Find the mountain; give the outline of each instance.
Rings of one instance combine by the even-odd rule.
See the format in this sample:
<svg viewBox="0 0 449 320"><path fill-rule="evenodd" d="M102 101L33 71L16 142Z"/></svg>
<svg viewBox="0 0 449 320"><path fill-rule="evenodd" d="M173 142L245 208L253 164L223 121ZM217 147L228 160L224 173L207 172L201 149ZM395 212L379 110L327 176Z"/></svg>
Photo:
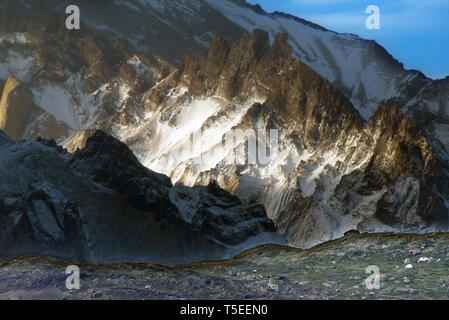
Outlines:
<svg viewBox="0 0 449 320"><path fill-rule="evenodd" d="M117 36L125 38L136 50L145 52L151 55L159 55L176 65L180 58L185 55L200 57L213 37L220 36L230 43L238 40L245 34L251 33L255 26L269 31L271 42L277 33L287 32L293 56L301 61L332 83L352 102L365 120L375 113L378 105L384 103L393 104L420 126L438 150L447 155L449 147L449 78L435 81L427 78L420 72L415 70L405 70L402 64L393 57L381 46L374 41L366 40L351 34L339 34L294 16L279 12L267 13L258 6L251 5L242 0L147 0L89 1L85 0L69 1L46 0L37 2L28 0L4 0L0 6L21 12L39 14L50 12L65 13L65 8L72 3L81 7L83 21L109 38Z"/></svg>
<svg viewBox="0 0 449 320"><path fill-rule="evenodd" d="M308 247L326 240L342 236L347 230L356 229L363 231L399 230L405 232L418 232L447 229L448 196L448 164L432 147L418 126L393 107L383 106L366 122L352 104L331 83L291 56L286 34L278 34L271 46L268 33L256 28L251 36L244 37L230 47L223 38L213 39L207 58L186 58L181 61L178 71L145 94L146 109L152 110L133 132L132 147L147 166L170 176L174 182L193 186L217 181L221 186L247 202L260 201L265 205L268 215L275 223L278 231L285 235L291 244ZM256 131L263 133L254 137L264 150L271 129L279 130L278 144L270 143L268 161L252 163L247 157L242 165L235 162L238 150L250 148L248 140L237 138L226 144L226 134ZM184 153L183 147L196 136L203 137L199 147L193 143L191 152Z"/></svg>
<svg viewBox="0 0 449 320"><path fill-rule="evenodd" d="M340 236L353 228L364 232L383 231L424 232L448 229L447 215L449 208L447 136L447 80L432 81L417 71L407 71L378 44L347 34L338 34L298 18L279 13L270 14L243 1L167 1L149 0L73 2L81 7L82 30L65 30L65 1L4 1L0 9L0 77L6 83L17 83L33 96L21 105L31 106L30 114L17 120L24 129L15 139L33 140L39 137L52 138L76 155L87 151L90 136L100 129L125 143L145 167L168 176L179 192L171 197L184 222L190 224L203 215L199 212L201 195L187 201L181 190L203 190L217 184L248 206L260 202L278 230L293 246L308 247ZM250 151L252 140L258 146L269 144L269 152L259 152L257 162L235 160L240 150ZM10 101L10 90L4 90L2 100ZM10 104L7 109L24 108L19 104ZM226 145L226 136L234 138ZM9 132L5 123L0 129Z"/></svg>
<svg viewBox="0 0 449 320"><path fill-rule="evenodd" d="M51 140L41 140L34 142L15 142L0 132L0 219L1 223L0 242L0 259L18 256L52 256L68 260L92 263L129 262L152 262L162 264L175 264L228 257L253 246L252 242L261 243L285 243L275 231L273 223L267 218L263 206L256 203L244 205L235 197L213 184L203 187L188 188L183 186L173 186L167 176L155 173L141 165L126 145L98 130L88 139L84 149L72 154L68 153Z"/></svg>
<svg viewBox="0 0 449 320"><path fill-rule="evenodd" d="M136 103L136 96L140 94L168 75L174 69L171 64L161 59L136 52L122 39L110 39L102 37L97 31L85 27L79 32L67 33L64 17L47 14L43 16L24 15L0 8L1 23L0 53L0 78L5 79L9 77L16 79L24 86L31 90L33 107L28 117L22 117L20 127L24 129L19 137L30 140L42 137L54 139L59 143L75 135L79 130L88 128L101 121L107 121L112 117L125 117L125 109L131 109L128 113L139 112L138 108L131 107ZM6 131L3 125L0 129Z"/></svg>

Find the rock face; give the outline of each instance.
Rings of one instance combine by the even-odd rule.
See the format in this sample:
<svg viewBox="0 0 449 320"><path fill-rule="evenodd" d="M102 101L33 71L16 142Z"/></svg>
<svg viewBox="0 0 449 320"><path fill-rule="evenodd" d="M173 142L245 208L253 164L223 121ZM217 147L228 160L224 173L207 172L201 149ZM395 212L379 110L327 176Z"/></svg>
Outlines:
<svg viewBox="0 0 449 320"><path fill-rule="evenodd" d="M100 4L82 0L78 3L86 8L81 31L67 32L63 17L58 15L68 2L49 0L42 6L27 0L5 0L0 5L0 78L14 77L31 89L35 106L22 137L30 141L39 136L53 139L76 154L77 163L88 161L87 174L96 176L108 188L132 198L135 210L145 210L155 200L144 191L149 181L131 182L125 172L118 174L116 182L109 170L110 163L88 145L88 137L98 130L106 132L129 146L137 158L145 167L170 177L173 186L169 188L168 197L180 219L192 227L214 235L215 239L229 244L244 241L245 236L231 230L243 228L243 234L253 234L255 229L237 218L249 215L239 213L239 201L243 202L256 222L261 216L257 203L262 203L279 232L286 236L290 244L306 247L341 236L348 230L422 232L447 229L448 189L447 80L432 81L417 71L407 71L380 46L355 36L335 33L297 18L278 13L268 14L244 1L115 1ZM236 132L257 132L257 137L250 137L260 146L257 163L235 161L238 151L251 149L247 139L234 139L228 146L223 141L225 136ZM221 202L223 209L211 208L216 185L229 192ZM89 150L105 168L96 166L83 149ZM190 144L195 136L201 136L200 144ZM232 225L222 224L235 214ZM271 31L253 30L254 24ZM179 60L178 69L171 66ZM136 193L125 193L128 187ZM120 35L130 36L126 42ZM109 151L98 144L102 152ZM193 55L180 59L186 53Z"/></svg>
<svg viewBox="0 0 449 320"><path fill-rule="evenodd" d="M285 241L275 232L273 223L267 218L263 206L254 204L246 207L236 198L215 186L204 188L174 188L168 178L143 167L125 145L105 133L96 132L88 140L85 148L71 155L49 140L16 143L0 132L0 219L1 223L0 258L26 255L49 256L92 263L123 262L148 262L164 264L174 264L227 257L250 247L255 238L257 243ZM188 221L186 213L196 217L196 221Z"/></svg>
<svg viewBox="0 0 449 320"><path fill-rule="evenodd" d="M20 82L13 78L9 77L5 83L2 96L0 102L0 129L10 137L16 140L20 140L28 123L29 118L33 107L31 90L20 84Z"/></svg>
<svg viewBox="0 0 449 320"><path fill-rule="evenodd" d="M123 39L104 37L95 30L84 25L80 32L67 32L64 16L48 13L39 16L3 9L0 4L0 78L12 77L31 90L34 107L28 118L21 119L21 125L16 130L27 140L33 140L39 137L53 139L59 143L63 143L81 130L90 128L107 130L114 118L114 124L132 124L136 116L141 113L137 97L164 78L173 70L173 66L163 58L136 51ZM30 97L28 93L23 99Z"/></svg>
<svg viewBox="0 0 449 320"><path fill-rule="evenodd" d="M65 146L66 150L71 153L75 152L79 149L84 149L86 146L87 141L90 136L93 135L94 131L90 130L82 130L77 133L77 134L73 136L69 142Z"/></svg>
<svg viewBox="0 0 449 320"><path fill-rule="evenodd" d="M278 34L271 46L267 32L257 29L251 35L230 46L222 39L218 38L213 41L207 57L183 59L178 70L171 78L146 94L146 108L157 107L141 126L142 132L149 132L146 142L140 140L134 148L148 166L171 176L173 180L188 185L206 184L215 180L224 188L248 202L254 200L263 202L278 231L285 235L291 244L307 247L342 235L348 230L375 231L399 230L406 232L421 232L433 230L446 230L448 226L448 173L447 160L434 150L418 126L394 107L383 106L366 122L348 100L331 84L301 62L291 57L286 34ZM223 142L221 137L233 130L259 129L266 134L271 129L279 129L278 149L272 153L268 164L246 162L243 166L236 165L230 156L240 147L247 147L244 141L238 141L209 163L198 166L195 157L180 159L171 164L172 152L190 140L183 136L172 142L159 153L149 153L162 138L157 131L163 131L165 136L171 136L171 132L200 132L207 138L206 149L196 150L193 154L204 154ZM183 121L182 112L195 113L200 100L210 104L201 113L208 114L196 128ZM163 128L154 124L167 121L168 127ZM219 131L218 139L210 138Z"/></svg>

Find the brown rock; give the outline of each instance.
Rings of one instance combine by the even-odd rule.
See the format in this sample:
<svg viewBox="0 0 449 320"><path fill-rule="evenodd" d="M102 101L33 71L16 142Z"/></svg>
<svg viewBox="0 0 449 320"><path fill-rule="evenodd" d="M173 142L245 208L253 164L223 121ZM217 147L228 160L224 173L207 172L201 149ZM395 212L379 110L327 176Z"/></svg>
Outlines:
<svg viewBox="0 0 449 320"><path fill-rule="evenodd" d="M449 194L447 166L434 149L418 125L390 104L381 107L366 123L349 100L332 84L301 62L292 57L286 34L279 33L270 47L267 32L256 28L251 35L243 37L229 48L223 39L217 38L213 40L208 54L200 59L189 57L183 59L177 72L173 74L174 83L166 82L166 89L158 88L158 92L168 92L171 86L184 85L191 96L220 96L231 101L247 101L248 97L256 96L266 98L265 103L252 105L241 120L240 127L252 127L259 118L268 123L267 127L287 127L306 151L313 152L321 150L345 150L345 159L335 168L344 173L348 167L360 162L363 155L370 154L369 161L363 166L345 174L333 193L343 214L357 213L353 201L355 194L365 197L384 189L375 209L374 216L387 225L407 228L415 230L427 225L447 226L449 222L443 197ZM300 186L289 191L289 199L284 211L273 218L279 232L287 235L289 242L297 244L305 239L330 237L328 231L336 227L330 219L324 222L317 219L322 213L320 206L320 185L317 181L314 196L303 198ZM226 182L219 181L221 187L232 192L236 190ZM296 174L301 175L308 163L299 163ZM201 178L201 184L211 179L206 172ZM408 190L406 197L401 190ZM157 102L164 103L164 97Z"/></svg>
<svg viewBox="0 0 449 320"><path fill-rule="evenodd" d="M66 148L68 152L72 153L78 150L84 149L86 145L88 139L92 134L94 132L83 130L81 130L75 135L65 147Z"/></svg>
<svg viewBox="0 0 449 320"><path fill-rule="evenodd" d="M18 81L10 76L6 82L0 102L0 130L15 140L20 140L26 127L33 107L32 100L32 94L30 89L24 86Z"/></svg>

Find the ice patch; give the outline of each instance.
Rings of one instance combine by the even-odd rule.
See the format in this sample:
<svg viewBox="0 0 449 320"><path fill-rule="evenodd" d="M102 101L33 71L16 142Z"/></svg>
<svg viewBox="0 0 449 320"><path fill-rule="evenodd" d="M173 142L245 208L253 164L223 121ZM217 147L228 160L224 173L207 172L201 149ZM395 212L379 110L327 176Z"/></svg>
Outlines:
<svg viewBox="0 0 449 320"><path fill-rule="evenodd" d="M5 79L11 76L18 80L22 82L28 81L31 74L34 68L35 58L30 56L26 56L18 52L10 50L7 55L5 60L0 60L0 78Z"/></svg>
<svg viewBox="0 0 449 320"><path fill-rule="evenodd" d="M23 45L28 44L31 42L28 38L28 37L25 33L15 32L2 37L0 37L0 43L4 43L17 44Z"/></svg>

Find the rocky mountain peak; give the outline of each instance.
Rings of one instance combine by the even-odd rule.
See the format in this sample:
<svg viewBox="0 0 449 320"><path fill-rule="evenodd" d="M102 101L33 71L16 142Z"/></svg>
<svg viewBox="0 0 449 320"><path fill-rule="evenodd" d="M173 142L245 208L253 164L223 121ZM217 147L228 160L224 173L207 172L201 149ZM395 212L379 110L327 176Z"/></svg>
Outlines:
<svg viewBox="0 0 449 320"><path fill-rule="evenodd" d="M332 91L331 96L337 96L343 109L351 109L352 114L354 109L346 98L342 95L331 84L305 65L291 56L291 49L287 42L288 38L286 33L280 33L276 35L273 45L270 45L268 33L256 27L249 37L245 36L239 41L234 43L230 50L225 40L221 38L212 39L210 51L206 58L199 59L192 57L183 58L175 77L178 83L183 83L193 95L207 95L219 94L229 99L234 99L238 94L250 93L268 97L275 100L280 104L284 105L283 112L291 113L291 117L295 117L298 102L303 105L308 98L316 101L308 105L314 105L320 95L326 95L325 91ZM306 98L302 92L309 92L310 96Z"/></svg>
<svg viewBox="0 0 449 320"><path fill-rule="evenodd" d="M291 51L286 34L278 34L271 46L267 40L267 34L256 29L251 36L245 36L229 48L221 39L216 40L207 56L199 59L191 57L183 59L179 69L174 75L174 82L166 82L165 92L170 93L185 87L187 91L179 98L173 98L168 94L160 105L173 115L172 121L176 124L176 101L185 108L190 101L220 97L244 110L243 104L257 97L259 102L252 104L243 114L234 127L242 130L259 128L266 132L273 127L280 130L280 148L273 161L279 167L271 166L268 174L263 167L251 166L243 178L237 166L219 164L213 169L198 173L184 162L170 172L181 182L192 181L206 184L212 179L216 179L220 186L246 200L256 199L264 203L279 232L295 245L308 246L344 233L349 229L370 230L384 230L392 226L406 230L422 230L426 228L447 228L445 199L449 197L446 186L434 178L439 175L441 181L448 181L447 171L419 126L395 107L382 104L367 122L352 104L334 85L304 64L290 55ZM232 107L226 107L210 117L215 120L232 115ZM275 158L286 151L290 155L286 158ZM202 127L206 132L209 125L206 118ZM413 196L403 194L408 189L413 190ZM435 188L439 191L432 195L431 188ZM213 74L207 71L213 69L217 72Z"/></svg>
<svg viewBox="0 0 449 320"><path fill-rule="evenodd" d="M376 146L376 154L384 156L387 159L392 159L397 166L401 168L401 171L407 171L418 176L422 173L428 173L436 168L436 157L432 147L428 143L426 138L419 127L411 120L393 106L381 106L368 122L367 126L379 136Z"/></svg>
<svg viewBox="0 0 449 320"><path fill-rule="evenodd" d="M198 59L191 57L184 58L176 74L176 85L182 84L188 88L190 94L197 96L208 96L219 95L231 100L253 96L259 96L267 99L267 104L273 105L277 112L290 122L307 129L305 133L319 129L322 136L336 136L328 130L344 127L346 131L360 130L363 126L363 120L348 100L329 82L301 62L295 59L290 55L291 49L287 42L287 35L283 33L277 34L272 46L270 45L267 32L256 28L250 37L243 37L240 41L233 44L230 50L222 38L213 39L209 53L205 59Z"/></svg>
<svg viewBox="0 0 449 320"><path fill-rule="evenodd" d="M256 60L262 55L264 51L270 48L269 35L266 31L259 28L254 28L254 29L249 39L248 43L250 51L250 55L254 57Z"/></svg>
<svg viewBox="0 0 449 320"><path fill-rule="evenodd" d="M288 43L288 34L285 32L280 32L282 33L277 33L274 38L273 47L274 52L278 53L281 56L291 56L292 54L292 50L289 44Z"/></svg>
<svg viewBox="0 0 449 320"><path fill-rule="evenodd" d="M96 130L92 136L88 137L84 148L76 151L73 155L73 161L76 168L84 169L89 168L85 173L91 175L94 181L100 182L126 196L130 203L140 209L146 211L154 209L155 201L155 196L158 201L158 206L161 212L165 210L169 211L174 209L168 198L167 194L161 197L161 193L167 193L169 189L172 185L169 178L151 171L141 164L130 149L123 143L102 131ZM159 195L155 195L155 191L150 198L147 190L160 190Z"/></svg>

